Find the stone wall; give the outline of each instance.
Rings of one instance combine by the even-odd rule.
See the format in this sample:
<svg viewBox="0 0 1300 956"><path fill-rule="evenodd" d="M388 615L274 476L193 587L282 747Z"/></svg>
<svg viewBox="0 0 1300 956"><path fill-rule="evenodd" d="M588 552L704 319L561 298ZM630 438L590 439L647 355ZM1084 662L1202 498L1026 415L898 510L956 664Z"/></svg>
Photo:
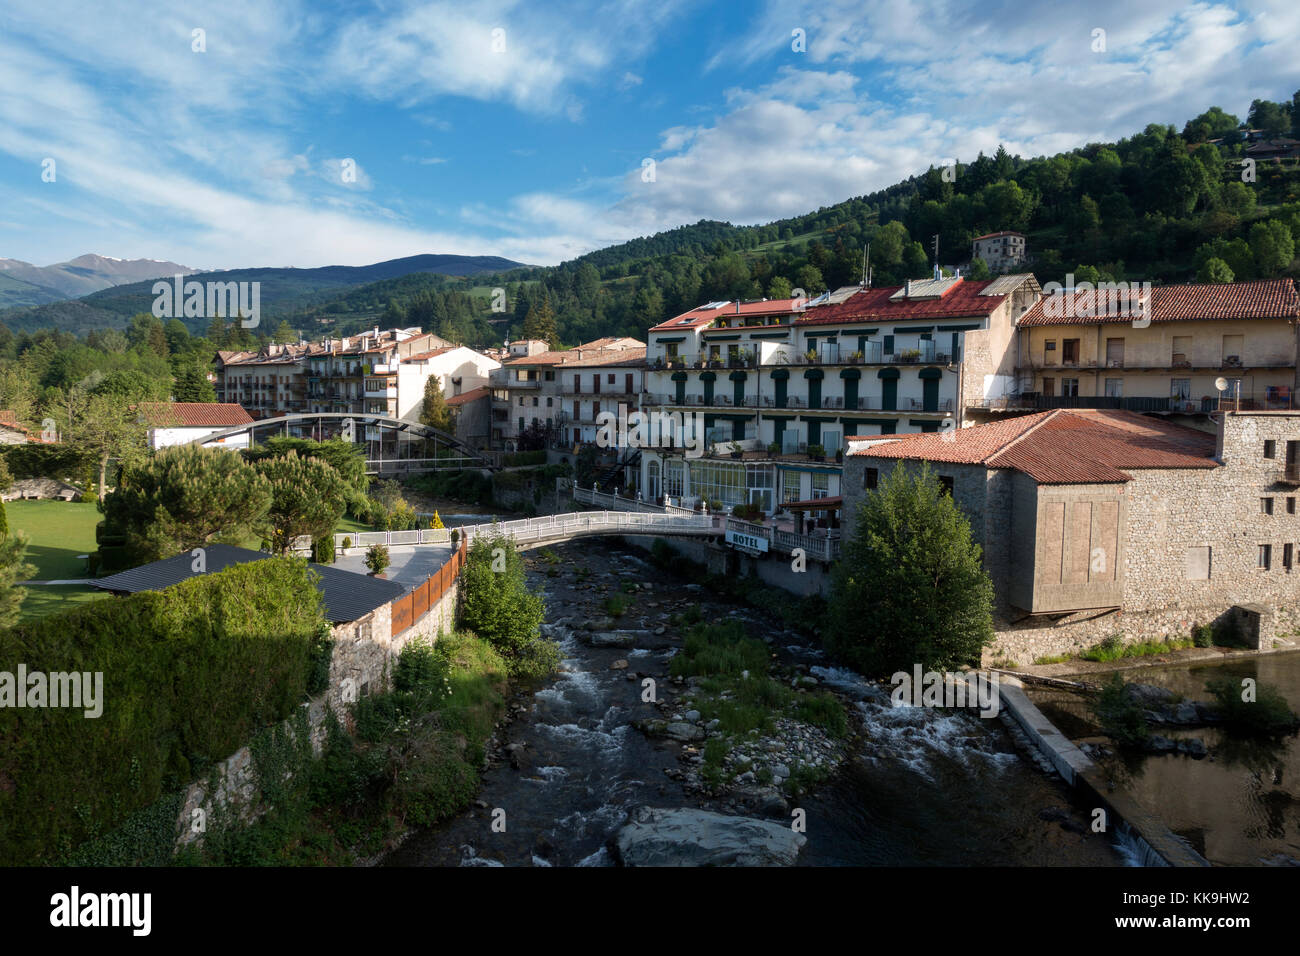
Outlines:
<svg viewBox="0 0 1300 956"><path fill-rule="evenodd" d="M439 635L453 629L459 604L459 578L450 585L440 600L409 628L397 635L391 635L391 607L386 604L357 621L335 626L328 689L304 704L313 751L319 754L324 743L328 714L332 712L346 722L348 716L347 706L361 696L387 691L391 686L392 668L403 647L423 636L435 641ZM209 777L189 785L178 821L179 845L189 844L203 835L193 827L194 811L201 808L210 816L217 804L231 810L244 822L252 822L268 808L256 805L258 789L250 747L244 746L215 767L215 788L209 793ZM286 721L281 728L292 733L292 721Z"/></svg>

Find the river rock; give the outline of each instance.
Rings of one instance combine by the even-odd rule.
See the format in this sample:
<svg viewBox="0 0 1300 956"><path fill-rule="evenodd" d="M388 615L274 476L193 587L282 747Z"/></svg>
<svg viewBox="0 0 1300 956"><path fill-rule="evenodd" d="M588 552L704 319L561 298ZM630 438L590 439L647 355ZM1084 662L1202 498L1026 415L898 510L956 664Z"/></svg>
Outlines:
<svg viewBox="0 0 1300 956"><path fill-rule="evenodd" d="M687 711L684 716L685 720L693 723L699 721L701 717L700 711L691 709Z"/></svg>
<svg viewBox="0 0 1300 956"><path fill-rule="evenodd" d="M615 660L610 666L610 669L619 670L626 670L630 663L625 659Z"/></svg>
<svg viewBox="0 0 1300 956"><path fill-rule="evenodd" d="M773 822L688 808L676 809L641 807L633 811L628 822L617 832L614 843L619 860L626 866L752 866L793 865L807 838L786 826Z"/></svg>
<svg viewBox="0 0 1300 956"><path fill-rule="evenodd" d="M1129 701L1151 710L1159 710L1171 702L1175 696L1172 690L1154 685L1133 683L1125 685L1124 696Z"/></svg>
<svg viewBox="0 0 1300 956"><path fill-rule="evenodd" d="M1179 741L1178 746L1178 751L1196 759L1204 758L1208 753L1207 747L1201 738L1190 738Z"/></svg>
<svg viewBox="0 0 1300 956"><path fill-rule="evenodd" d="M705 739L705 731L696 725L682 721L675 721L667 724L664 730L666 736L685 742Z"/></svg>
<svg viewBox="0 0 1300 956"><path fill-rule="evenodd" d="M1148 752L1159 753L1167 753L1175 751L1177 748L1175 741L1161 735L1152 735L1147 739L1145 748Z"/></svg>
<svg viewBox="0 0 1300 956"><path fill-rule="evenodd" d="M645 636L647 632L634 630L615 630L597 631L593 630L584 636L584 642L590 646L597 647L632 648L636 646L637 641Z"/></svg>

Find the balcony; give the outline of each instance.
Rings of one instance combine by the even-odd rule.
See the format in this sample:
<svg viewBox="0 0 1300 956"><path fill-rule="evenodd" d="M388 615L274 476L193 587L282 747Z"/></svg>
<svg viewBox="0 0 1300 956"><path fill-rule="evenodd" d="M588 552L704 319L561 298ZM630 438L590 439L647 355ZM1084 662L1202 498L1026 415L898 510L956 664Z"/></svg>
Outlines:
<svg viewBox="0 0 1300 956"><path fill-rule="evenodd" d="M367 388L364 393L365 399L395 399L397 396L397 390L396 385L384 388L376 389Z"/></svg>

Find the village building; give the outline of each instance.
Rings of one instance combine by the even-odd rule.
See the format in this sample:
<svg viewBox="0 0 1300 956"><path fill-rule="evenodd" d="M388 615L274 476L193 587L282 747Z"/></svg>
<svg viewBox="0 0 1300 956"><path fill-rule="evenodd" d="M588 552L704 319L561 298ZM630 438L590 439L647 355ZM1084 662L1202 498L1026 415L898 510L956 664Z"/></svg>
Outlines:
<svg viewBox="0 0 1300 956"><path fill-rule="evenodd" d="M941 435L852 439L844 470L844 537L851 538L857 505L898 465L913 470L926 465L968 518L995 589L996 642L985 658L1026 664L1043 655L1076 652L1116 632L1135 640L1187 637L1195 626L1239 627L1244 621L1255 643L1265 646L1300 624L1295 608L1300 484L1300 411L1229 411L1215 415L1216 434L1124 410L1059 409L1010 418Z"/></svg>
<svg viewBox="0 0 1300 956"><path fill-rule="evenodd" d="M169 446L186 444L229 429L252 423L254 419L241 405L232 403L175 402L171 403L141 403L136 408L142 422L146 425L149 445L154 450ZM248 448L248 432L240 434L215 439L211 442L204 442L204 446L231 448Z"/></svg>
<svg viewBox="0 0 1300 956"><path fill-rule="evenodd" d="M994 273L1008 272L1023 267L1027 260L1026 238L1023 234L1012 231L1000 231L976 237L972 242L972 260L982 260Z"/></svg>
<svg viewBox="0 0 1300 956"><path fill-rule="evenodd" d="M1102 286L1101 291L1065 290L1044 297L1018 320L1017 389L1009 398L981 403L989 413L1060 407L1110 408L1199 417L1208 428L1206 416L1222 407L1246 410L1283 410L1296 408L1300 299L1291 279L1278 279L1224 284L1158 286L1139 293Z"/></svg>

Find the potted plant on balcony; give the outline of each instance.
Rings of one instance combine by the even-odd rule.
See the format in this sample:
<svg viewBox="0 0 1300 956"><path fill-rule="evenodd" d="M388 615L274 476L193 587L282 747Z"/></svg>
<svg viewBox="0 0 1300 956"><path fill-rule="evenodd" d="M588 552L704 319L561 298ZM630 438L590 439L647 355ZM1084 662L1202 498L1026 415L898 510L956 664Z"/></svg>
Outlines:
<svg viewBox="0 0 1300 956"><path fill-rule="evenodd" d="M806 448L806 452L811 459L816 460L822 460L825 454L825 450L823 446L819 444L808 444Z"/></svg>
<svg viewBox="0 0 1300 956"><path fill-rule="evenodd" d="M848 359L849 364L863 364L864 358L864 353L859 350L849 354Z"/></svg>
<svg viewBox="0 0 1300 956"><path fill-rule="evenodd" d="M781 452L781 445L777 442L772 442L768 444L767 449L770 457L775 457Z"/></svg>
<svg viewBox="0 0 1300 956"><path fill-rule="evenodd" d="M805 361L809 364L815 364L817 361L817 351L813 348L809 348L804 354Z"/></svg>
<svg viewBox="0 0 1300 956"><path fill-rule="evenodd" d="M908 349L901 352L901 357L904 362L910 363L914 363L919 360L921 353L919 349Z"/></svg>
<svg viewBox="0 0 1300 956"><path fill-rule="evenodd" d="M733 441L730 445L730 456L734 459L738 459L742 457L743 453L743 449L739 442Z"/></svg>
<svg viewBox="0 0 1300 956"><path fill-rule="evenodd" d="M844 455L844 448L840 448L836 450L835 457L837 463L842 463Z"/></svg>

